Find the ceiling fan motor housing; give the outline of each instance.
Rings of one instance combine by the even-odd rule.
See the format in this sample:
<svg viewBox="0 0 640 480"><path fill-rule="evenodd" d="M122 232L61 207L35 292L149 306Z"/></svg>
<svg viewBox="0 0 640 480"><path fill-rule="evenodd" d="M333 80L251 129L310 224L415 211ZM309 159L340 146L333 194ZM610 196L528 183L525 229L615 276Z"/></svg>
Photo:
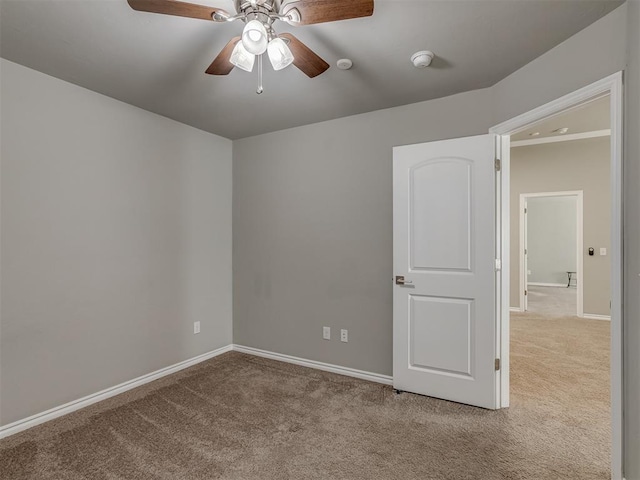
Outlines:
<svg viewBox="0 0 640 480"><path fill-rule="evenodd" d="M251 1L247 0L235 0L235 7L238 14L243 14L248 15L261 13L267 15L270 13L274 14L278 14L280 10L281 2L280 0L255 0Z"/></svg>

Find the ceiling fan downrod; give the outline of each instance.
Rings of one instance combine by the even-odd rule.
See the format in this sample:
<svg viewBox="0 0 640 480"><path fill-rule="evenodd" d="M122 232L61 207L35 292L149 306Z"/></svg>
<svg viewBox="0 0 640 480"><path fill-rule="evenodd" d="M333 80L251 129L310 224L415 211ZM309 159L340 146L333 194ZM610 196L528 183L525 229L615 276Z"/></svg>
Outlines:
<svg viewBox="0 0 640 480"><path fill-rule="evenodd" d="M263 83L263 55L259 55L258 58L258 72L259 84L256 93L259 95L263 93L264 92Z"/></svg>

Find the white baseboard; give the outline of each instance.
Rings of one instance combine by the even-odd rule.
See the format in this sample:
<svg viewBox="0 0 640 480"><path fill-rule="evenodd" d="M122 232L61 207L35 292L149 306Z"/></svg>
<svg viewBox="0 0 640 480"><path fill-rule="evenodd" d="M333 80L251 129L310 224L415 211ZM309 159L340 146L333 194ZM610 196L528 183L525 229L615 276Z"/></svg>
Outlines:
<svg viewBox="0 0 640 480"><path fill-rule="evenodd" d="M388 376L296 357L238 345L229 345L139 377L101 391L9 424L0 427L0 439L5 438L28 429L120 394L197 364L232 350L248 354L267 358L366 380L389 385L393 384L392 377Z"/></svg>
<svg viewBox="0 0 640 480"><path fill-rule="evenodd" d="M232 345L228 345L215 350L167 367L95 393L76 400L4 426L0 427L0 439L7 437L88 406L156 380L232 350Z"/></svg>
<svg viewBox="0 0 640 480"><path fill-rule="evenodd" d="M528 282L528 285L534 286L553 287L560 287L567 288L567 284L565 283L554 283L534 282ZM572 286L575 287L575 285Z"/></svg>
<svg viewBox="0 0 640 480"><path fill-rule="evenodd" d="M583 317L581 318L598 320L609 321L611 320L611 317L606 315L590 314L586 313L581 316Z"/></svg>
<svg viewBox="0 0 640 480"><path fill-rule="evenodd" d="M522 313L524 311L519 307L510 307L510 312L518 312Z"/></svg>
<svg viewBox="0 0 640 480"><path fill-rule="evenodd" d="M393 378L390 376L359 370L350 368L292 356L234 344L232 349L239 352L289 363L343 375L388 385L393 385Z"/></svg>

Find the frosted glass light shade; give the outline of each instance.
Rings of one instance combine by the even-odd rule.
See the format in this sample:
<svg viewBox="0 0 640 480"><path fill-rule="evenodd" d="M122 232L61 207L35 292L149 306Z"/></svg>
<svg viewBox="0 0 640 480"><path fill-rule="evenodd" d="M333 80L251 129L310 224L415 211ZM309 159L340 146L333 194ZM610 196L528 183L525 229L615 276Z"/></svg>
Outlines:
<svg viewBox="0 0 640 480"><path fill-rule="evenodd" d="M242 38L242 43L247 51L255 55L261 55L267 50L268 40L266 29L260 21L256 20L252 20L247 23L243 31Z"/></svg>
<svg viewBox="0 0 640 480"><path fill-rule="evenodd" d="M244 46L242 41L239 41L234 48L234 49L230 58L230 62L235 66L239 68L248 72L251 72L253 68L255 60L255 55L247 51Z"/></svg>
<svg viewBox="0 0 640 480"><path fill-rule="evenodd" d="M267 51L271 63L275 71L280 70L290 65L293 61L294 57L291 51L285 42L280 38L275 38L269 42Z"/></svg>

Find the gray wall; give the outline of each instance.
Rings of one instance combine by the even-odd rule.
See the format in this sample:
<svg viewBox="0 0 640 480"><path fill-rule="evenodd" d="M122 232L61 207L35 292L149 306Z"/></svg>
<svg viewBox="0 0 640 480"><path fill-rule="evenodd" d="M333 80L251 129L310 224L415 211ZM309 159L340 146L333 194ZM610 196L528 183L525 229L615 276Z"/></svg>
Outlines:
<svg viewBox="0 0 640 480"><path fill-rule="evenodd" d="M564 287L567 283L567 271L576 271L577 265L577 196L558 196L556 197L536 197L528 199L527 218L527 239L528 261L528 282L559 284Z"/></svg>
<svg viewBox="0 0 640 480"><path fill-rule="evenodd" d="M442 99L370 113L235 141L234 148L234 343L385 374L392 374L392 171L391 158L393 146L444 138L486 133L491 124L486 112L491 108L489 90L481 90ZM340 328L349 329L349 344L338 341ZM332 327L332 341L322 340L322 326Z"/></svg>
<svg viewBox="0 0 640 480"><path fill-rule="evenodd" d="M231 142L3 60L1 66L2 128L1 163L1 373L0 422L4 425L231 343L232 330L231 265ZM193 335L193 321L201 321L202 334Z"/></svg>
<svg viewBox="0 0 640 480"><path fill-rule="evenodd" d="M493 118L494 124L510 119L619 71L624 70L626 65L626 45L627 3L620 7L499 82L491 88L493 99Z"/></svg>
<svg viewBox="0 0 640 480"><path fill-rule="evenodd" d="M385 374L392 371L392 213L391 147L398 145L484 133L495 124L625 68L626 4L489 89L234 141L234 343ZM350 343L321 340L322 325L340 328L350 329Z"/></svg>
<svg viewBox="0 0 640 480"><path fill-rule="evenodd" d="M519 252L519 214L518 210L520 194L525 193L552 192L583 190L584 225L583 230L584 301L583 305L585 314L609 315L610 289L610 214L611 204L610 181L610 141L609 136L582 140L521 147L511 149L511 257L510 294L512 307L519 307L519 281L520 275ZM595 247L596 256L588 256L587 247ZM599 256L599 247L606 247L608 256Z"/></svg>
<svg viewBox="0 0 640 480"><path fill-rule="evenodd" d="M624 296L625 382L625 475L627 480L640 480L640 403L640 244L640 134L640 58L640 1L634 0L628 2L627 31L628 67L625 73L626 123L626 131L624 185L625 211L624 237L625 241L624 275L625 287Z"/></svg>

